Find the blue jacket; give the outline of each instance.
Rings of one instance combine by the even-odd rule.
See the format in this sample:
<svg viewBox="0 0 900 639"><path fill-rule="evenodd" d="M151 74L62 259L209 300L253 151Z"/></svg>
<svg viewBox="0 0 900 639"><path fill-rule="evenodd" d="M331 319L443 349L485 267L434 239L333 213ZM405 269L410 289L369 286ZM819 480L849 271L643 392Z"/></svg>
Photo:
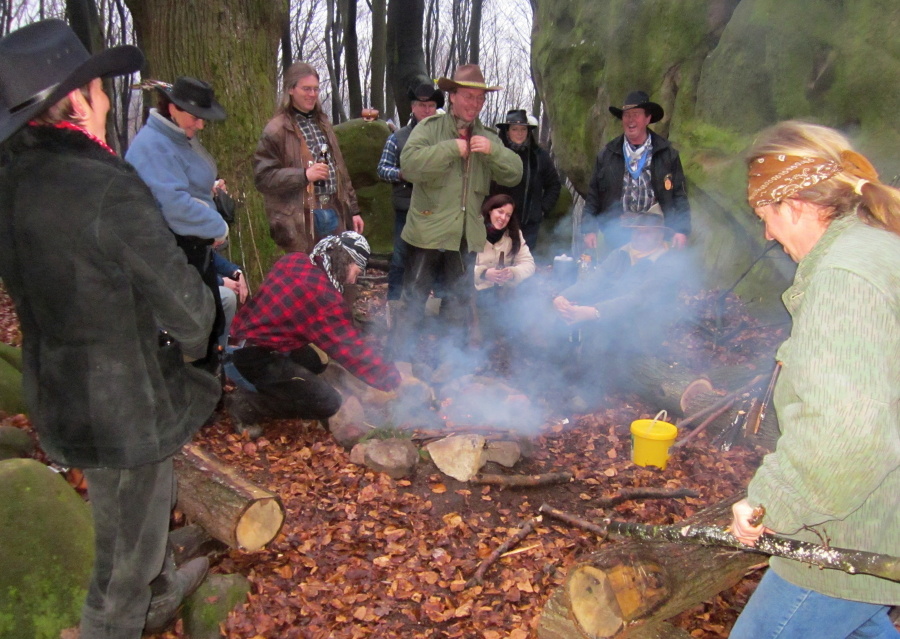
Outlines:
<svg viewBox="0 0 900 639"><path fill-rule="evenodd" d="M180 128L153 109L145 125L136 136L125 156L150 188L162 211L164 217L171 230L178 235L209 239L224 237L227 233L227 224L216 209L212 199L212 190L217 174L215 162L196 138L190 140Z"/></svg>

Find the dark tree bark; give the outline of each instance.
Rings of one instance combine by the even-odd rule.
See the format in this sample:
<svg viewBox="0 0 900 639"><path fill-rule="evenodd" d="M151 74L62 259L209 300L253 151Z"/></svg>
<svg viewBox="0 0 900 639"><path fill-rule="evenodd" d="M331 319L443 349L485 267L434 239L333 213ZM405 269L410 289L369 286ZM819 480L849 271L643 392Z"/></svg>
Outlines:
<svg viewBox="0 0 900 639"><path fill-rule="evenodd" d="M411 113L407 91L410 86L430 80L425 65L422 34L423 30L424 0L391 0L388 9L389 48L388 63L393 72L392 89L401 124L407 122Z"/></svg>
<svg viewBox="0 0 900 639"><path fill-rule="evenodd" d="M281 39L282 76L284 76L293 62L293 56L291 38L291 24L289 16L285 16L282 28Z"/></svg>
<svg viewBox="0 0 900 639"><path fill-rule="evenodd" d="M387 118L392 117L393 113L386 110L385 95L386 33L386 11L387 5L386 0L371 0L372 22L371 87L369 101L372 107L378 110Z"/></svg>
<svg viewBox="0 0 900 639"><path fill-rule="evenodd" d="M326 61L329 73L331 89L331 119L333 123L337 124L346 120L341 97L341 62L343 46L343 34L339 0L326 0L328 31L325 38L326 46Z"/></svg>
<svg viewBox="0 0 900 639"><path fill-rule="evenodd" d="M171 82L180 75L196 76L211 83L217 98L227 111L228 120L208 126L202 133L203 143L217 162L219 175L227 181L230 193L237 199L239 220L230 229L230 258L245 267L252 285L256 285L280 253L270 238L261 198L254 186L250 159L264 125L274 112L276 95L277 55L283 23L288 13L287 0L199 0L188 3L175 0L125 0L131 12L138 43L149 62L144 76Z"/></svg>
<svg viewBox="0 0 900 639"><path fill-rule="evenodd" d="M481 30L482 16L483 0L471 0L471 14L469 26L469 46L468 63L479 64L481 44Z"/></svg>
<svg viewBox="0 0 900 639"><path fill-rule="evenodd" d="M345 74L347 86L349 105L349 117L360 117L363 106L360 72L359 53L356 25L357 15L357 0L341 0L341 16L343 27L344 43Z"/></svg>

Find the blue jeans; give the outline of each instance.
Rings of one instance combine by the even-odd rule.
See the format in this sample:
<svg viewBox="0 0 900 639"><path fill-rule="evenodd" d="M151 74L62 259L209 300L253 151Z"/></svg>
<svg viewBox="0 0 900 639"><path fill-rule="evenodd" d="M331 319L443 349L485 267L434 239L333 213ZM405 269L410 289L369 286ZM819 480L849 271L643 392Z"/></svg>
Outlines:
<svg viewBox="0 0 900 639"><path fill-rule="evenodd" d="M806 638L827 639L897 639L900 635L893 626L888 616L889 606L852 601L832 597L791 584L780 577L770 569L766 573L732 629L729 639L802 639Z"/></svg>

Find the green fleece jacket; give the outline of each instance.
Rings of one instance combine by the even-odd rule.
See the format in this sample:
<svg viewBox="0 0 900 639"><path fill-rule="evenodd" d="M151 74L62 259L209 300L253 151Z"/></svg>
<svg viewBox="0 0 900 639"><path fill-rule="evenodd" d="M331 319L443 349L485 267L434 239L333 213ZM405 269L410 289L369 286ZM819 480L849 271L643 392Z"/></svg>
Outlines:
<svg viewBox="0 0 900 639"><path fill-rule="evenodd" d="M520 182L522 174L522 162L517 154L504 146L496 134L476 120L473 126L473 135L486 137L491 143L490 154L471 153L468 160L468 180L466 184L466 160L460 157L456 141L459 136L453 116L449 113L426 118L414 128L400 156L404 179L414 184L409 212L401 237L408 243L419 248L459 250L464 233L469 251L481 251L486 241L486 231L481 212L482 203L489 193L492 180L503 186L514 186Z"/></svg>
<svg viewBox="0 0 900 639"><path fill-rule="evenodd" d="M764 525L787 537L834 546L900 556L900 289L900 236L865 225L852 213L831 223L825 234L799 264L793 285L784 293L783 300L794 321L791 336L776 353L783 366L773 399L782 433L774 453L767 455L748 488L749 503L766 507ZM866 575L852 575L836 570L822 569L791 560L772 558L770 567L788 582L838 598L881 604L900 604L900 584Z"/></svg>

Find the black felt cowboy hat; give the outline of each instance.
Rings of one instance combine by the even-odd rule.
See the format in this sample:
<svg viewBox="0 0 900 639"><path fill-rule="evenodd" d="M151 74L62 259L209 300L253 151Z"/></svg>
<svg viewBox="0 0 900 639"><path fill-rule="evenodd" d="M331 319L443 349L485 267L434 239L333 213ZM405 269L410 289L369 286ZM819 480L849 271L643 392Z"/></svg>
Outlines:
<svg viewBox="0 0 900 639"><path fill-rule="evenodd" d="M205 82L192 77L178 77L173 86L159 86L160 90L178 107L196 117L211 121L220 121L226 119L226 113L224 109L214 98L214 92L211 86Z"/></svg>
<svg viewBox="0 0 900 639"><path fill-rule="evenodd" d="M508 111L503 122L499 122L495 124L495 128L505 129L514 124L518 124L528 126L530 130L537 128L537 125L533 123L524 109L517 109Z"/></svg>
<svg viewBox="0 0 900 639"><path fill-rule="evenodd" d="M610 106L608 111L620 120L624 111L635 108L642 108L651 118L650 123L654 123L660 121L664 115L664 111L661 105L651 101L648 94L642 91L634 91L628 94L621 108Z"/></svg>
<svg viewBox="0 0 900 639"><path fill-rule="evenodd" d="M457 67L455 71L452 79L443 77L437 80L438 87L443 91L453 91L460 88L472 88L479 89L489 92L501 90L502 86L488 86L478 65L474 64L465 64Z"/></svg>
<svg viewBox="0 0 900 639"><path fill-rule="evenodd" d="M145 60L139 49L128 45L109 48L92 56L69 26L62 20L51 19L33 23L15 31L0 40L0 142L4 141L23 125L76 89L86 85L95 78L129 74L139 70Z"/></svg>
<svg viewBox="0 0 900 639"><path fill-rule="evenodd" d="M408 91L408 99L411 101L417 101L426 102L431 101L435 102L437 108L442 108L446 102L442 91L429 82L421 83L414 87L410 87Z"/></svg>

